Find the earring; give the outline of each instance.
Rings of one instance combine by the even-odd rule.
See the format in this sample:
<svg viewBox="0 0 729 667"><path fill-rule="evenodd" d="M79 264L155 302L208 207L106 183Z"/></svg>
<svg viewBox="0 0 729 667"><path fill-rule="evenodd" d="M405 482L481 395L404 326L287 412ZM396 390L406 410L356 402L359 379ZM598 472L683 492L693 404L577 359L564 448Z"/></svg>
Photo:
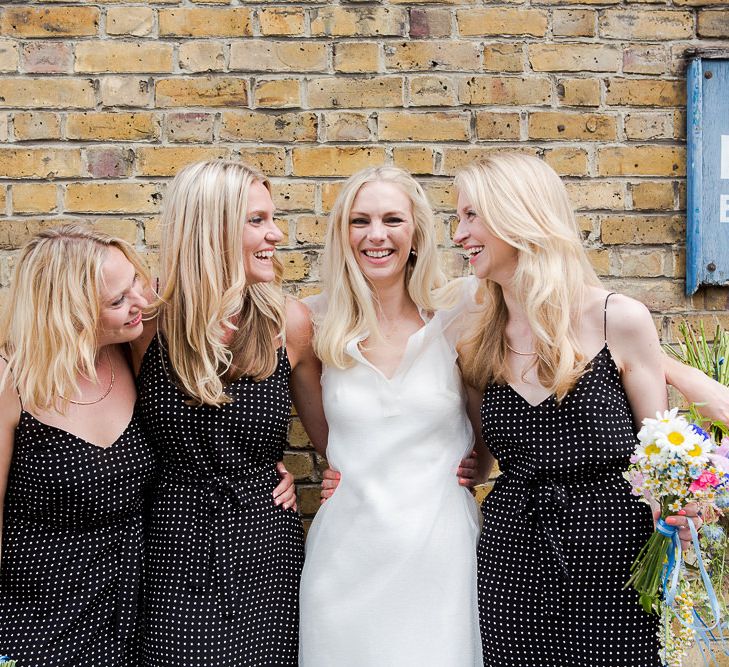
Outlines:
<svg viewBox="0 0 729 667"><path fill-rule="evenodd" d="M409 254L411 258L417 258L417 251L413 248L411 248Z"/></svg>

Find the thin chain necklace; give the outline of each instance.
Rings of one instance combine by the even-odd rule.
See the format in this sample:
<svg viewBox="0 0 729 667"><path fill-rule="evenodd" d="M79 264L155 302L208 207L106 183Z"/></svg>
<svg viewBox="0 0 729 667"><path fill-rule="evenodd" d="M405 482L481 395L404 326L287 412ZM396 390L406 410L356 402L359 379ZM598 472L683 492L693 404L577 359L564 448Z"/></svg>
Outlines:
<svg viewBox="0 0 729 667"><path fill-rule="evenodd" d="M109 385L105 392L97 399L90 401L79 401L64 397L60 397L75 405L86 406L98 403L108 396L114 386L115 376L114 370L110 355L107 347L105 349L107 361L111 370L111 377Z"/></svg>
<svg viewBox="0 0 729 667"><path fill-rule="evenodd" d="M515 349L507 342L505 342L506 347L512 352L520 356L535 356L538 354L536 351L530 352L522 352Z"/></svg>

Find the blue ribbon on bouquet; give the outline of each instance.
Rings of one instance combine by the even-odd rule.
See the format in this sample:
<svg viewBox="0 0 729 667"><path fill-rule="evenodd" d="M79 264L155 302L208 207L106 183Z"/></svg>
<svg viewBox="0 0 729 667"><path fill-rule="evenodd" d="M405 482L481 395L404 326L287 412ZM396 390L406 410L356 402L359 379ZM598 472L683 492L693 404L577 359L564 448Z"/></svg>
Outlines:
<svg viewBox="0 0 729 667"><path fill-rule="evenodd" d="M712 640L720 644L721 650L725 655L729 655L722 629L726 624L722 625L720 606L710 578L703 563L697 531L692 518L688 517L688 523L697 560L697 564L709 603L713 623L707 624L694 609L692 622L687 624L675 611L675 598L678 591L679 578L684 566L683 553L677 527L668 525L661 517L656 524L656 530L661 534L671 539L667 562L664 566L662 574L662 585L665 603L682 625L693 630L705 667L718 665L710 643ZM665 632L669 632L666 624Z"/></svg>

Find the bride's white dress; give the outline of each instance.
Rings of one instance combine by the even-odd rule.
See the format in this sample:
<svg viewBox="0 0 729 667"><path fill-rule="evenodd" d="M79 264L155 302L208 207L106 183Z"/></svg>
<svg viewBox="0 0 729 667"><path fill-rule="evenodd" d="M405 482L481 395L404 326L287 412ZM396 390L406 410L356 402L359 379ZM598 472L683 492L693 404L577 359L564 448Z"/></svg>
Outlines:
<svg viewBox="0 0 729 667"><path fill-rule="evenodd" d="M456 470L461 459L473 446L474 436L465 411L465 395L456 363L455 344L464 303L471 300L467 298L451 310L440 311L409 339L401 364L392 378L387 378L363 356L355 339L346 348L356 364L345 370L325 366L322 377L324 407L329 426L327 458L331 467L341 472L341 481L332 498L321 507L309 531L300 593L300 667L481 667L482 659L477 600L476 550L481 514L468 490L458 485ZM326 305L320 296L306 301L314 316Z"/></svg>

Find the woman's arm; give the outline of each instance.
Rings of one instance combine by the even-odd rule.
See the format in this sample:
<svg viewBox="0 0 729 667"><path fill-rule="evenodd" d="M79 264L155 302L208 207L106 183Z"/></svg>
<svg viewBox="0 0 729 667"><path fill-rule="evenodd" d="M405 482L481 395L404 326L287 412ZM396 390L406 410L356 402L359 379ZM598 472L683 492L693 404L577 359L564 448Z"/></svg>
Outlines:
<svg viewBox="0 0 729 667"><path fill-rule="evenodd" d="M701 404L699 410L703 416L713 420L717 420L729 425L729 388L716 381L698 369L686 365L664 353L663 358L664 373L667 383L675 388L691 403Z"/></svg>
<svg viewBox="0 0 729 667"><path fill-rule="evenodd" d="M14 446L14 434L20 418L21 407L20 400L10 380L0 394L0 561L2 553L2 535L4 511L3 507L8 477ZM6 364L5 360L0 360L0 376L5 370Z"/></svg>
<svg viewBox="0 0 729 667"><path fill-rule="evenodd" d="M314 353L312 345L313 329L309 312L306 307L293 299L287 299L287 327L286 338L287 350L292 367L292 374L290 384L293 401L300 419L315 449L320 455L325 456L328 437L328 426L324 414L321 393L321 364Z"/></svg>
<svg viewBox="0 0 729 667"><path fill-rule="evenodd" d="M473 428L475 437L476 465L475 476L472 483L477 485L485 483L488 479L495 460L493 456L487 447L482 435L482 425L480 412L483 392L467 385L467 402L466 409Z"/></svg>

